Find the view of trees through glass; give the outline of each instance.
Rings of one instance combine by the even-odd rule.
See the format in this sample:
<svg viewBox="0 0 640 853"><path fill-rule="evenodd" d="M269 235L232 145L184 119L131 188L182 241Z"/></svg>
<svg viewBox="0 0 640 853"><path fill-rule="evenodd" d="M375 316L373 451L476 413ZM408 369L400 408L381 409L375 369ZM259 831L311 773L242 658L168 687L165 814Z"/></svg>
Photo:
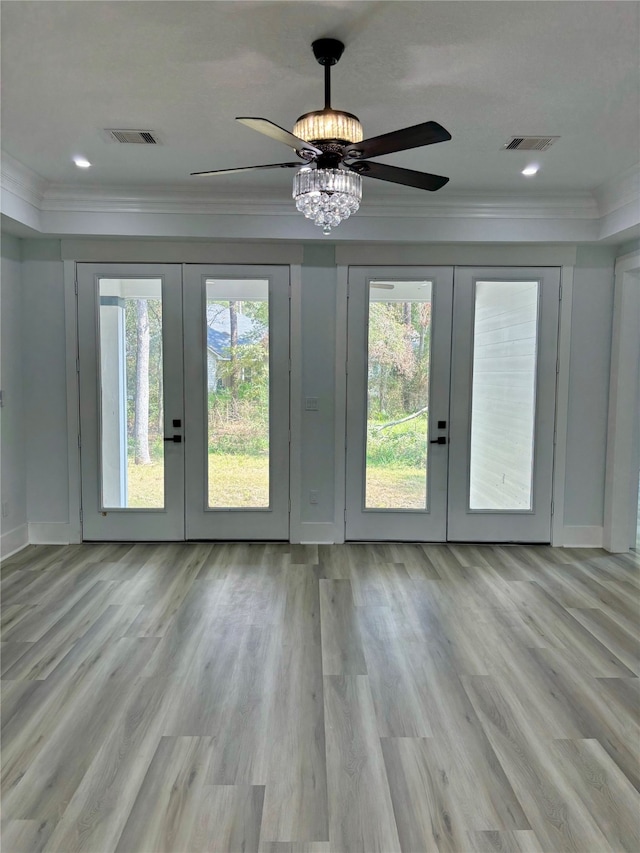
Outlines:
<svg viewBox="0 0 640 853"><path fill-rule="evenodd" d="M369 312L366 464L366 508L425 509L427 500L427 443L432 304L430 283L413 283L405 294L401 286L372 284ZM207 283L206 318L208 477L208 505L212 508L269 506L269 321L268 282L251 282L250 299L222 298L237 295L232 289L225 293L216 282ZM164 503L164 429L162 351L162 303L160 298L125 298L127 479L125 507L162 507Z"/></svg>
<svg viewBox="0 0 640 853"><path fill-rule="evenodd" d="M216 284L207 284L207 301L208 469L208 499L210 507L269 507L269 346L268 281L252 283L264 286L264 299L237 300L208 298L216 294Z"/></svg>
<svg viewBox="0 0 640 853"><path fill-rule="evenodd" d="M160 298L126 298L125 303L127 429L127 507L162 507L164 503L164 413L162 323L162 302Z"/></svg>
<svg viewBox="0 0 640 853"><path fill-rule="evenodd" d="M425 509L427 499L427 442L431 333L431 286L430 282L398 284L371 283L369 312L367 426L365 492L365 508L412 509ZM417 293L418 297L403 299L403 288L407 296Z"/></svg>

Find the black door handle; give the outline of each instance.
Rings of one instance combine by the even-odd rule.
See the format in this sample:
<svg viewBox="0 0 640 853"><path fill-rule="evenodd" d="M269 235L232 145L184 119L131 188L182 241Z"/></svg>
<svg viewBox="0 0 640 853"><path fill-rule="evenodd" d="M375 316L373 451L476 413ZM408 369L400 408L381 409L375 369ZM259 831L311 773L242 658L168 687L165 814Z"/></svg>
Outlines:
<svg viewBox="0 0 640 853"><path fill-rule="evenodd" d="M436 444L443 445L447 443L447 437L445 436L440 436L437 438L429 441L430 444Z"/></svg>
<svg viewBox="0 0 640 853"><path fill-rule="evenodd" d="M182 441L182 436L180 435L172 435L174 436L164 437L164 441L166 442L181 443Z"/></svg>

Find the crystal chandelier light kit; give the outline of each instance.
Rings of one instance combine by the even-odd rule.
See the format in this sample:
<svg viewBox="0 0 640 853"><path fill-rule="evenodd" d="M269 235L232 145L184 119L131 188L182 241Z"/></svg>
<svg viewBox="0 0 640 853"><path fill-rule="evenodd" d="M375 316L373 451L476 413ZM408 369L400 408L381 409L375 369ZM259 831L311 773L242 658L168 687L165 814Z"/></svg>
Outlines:
<svg viewBox="0 0 640 853"><path fill-rule="evenodd" d="M452 136L438 123L430 121L365 140L362 126L355 115L331 108L331 67L338 62L344 50L343 42L326 38L314 41L312 47L316 59L324 68L325 105L323 109L306 113L297 120L291 133L266 119L258 118L237 118L241 123L291 147L305 163L292 162L191 173L197 176L223 174L250 170L280 168L298 168L293 181L293 197L298 211L321 227L324 234L358 211L362 197L362 176L432 191L438 190L448 182L448 178L370 161L369 158L449 140Z"/></svg>
<svg viewBox="0 0 640 853"><path fill-rule="evenodd" d="M358 210L362 196L362 181L361 176L338 166L341 147L348 143L361 142L364 137L363 128L355 115L331 109L331 66L337 63L344 49L343 43L328 39L322 39L313 43L312 48L317 60L325 68L325 105L323 110L307 113L297 120L293 129L294 135L317 146L323 153L318 159L316 168L304 167L294 176L293 195L297 210L323 228L323 234L328 235L332 229Z"/></svg>
<svg viewBox="0 0 640 853"><path fill-rule="evenodd" d="M356 213L359 208L362 195L362 178L357 174L339 168L327 169L304 167L294 176L293 194L297 210L323 228L323 233L329 234L332 227L339 225L341 221Z"/></svg>

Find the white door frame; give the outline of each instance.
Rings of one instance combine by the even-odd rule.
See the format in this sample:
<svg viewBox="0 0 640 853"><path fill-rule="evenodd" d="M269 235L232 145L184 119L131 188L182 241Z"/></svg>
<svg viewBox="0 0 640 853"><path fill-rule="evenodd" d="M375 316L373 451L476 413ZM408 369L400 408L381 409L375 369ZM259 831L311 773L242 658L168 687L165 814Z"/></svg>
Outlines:
<svg viewBox="0 0 640 853"><path fill-rule="evenodd" d="M118 263L123 257L130 263L146 262L158 254L160 263L261 264L287 265L290 270L291 298L291 383L290 392L291 422L290 495L299 495L301 480L301 357L302 353L301 332L302 246L259 244L203 244L122 242L118 241L72 241L63 247L63 270L65 307L67 436L69 524L30 525L29 542L49 544L73 544L82 542L81 482L78 352L77 265L83 262ZM293 500L290 522L290 542L300 542L300 501ZM336 524L336 533L340 533L343 528ZM346 321L346 295L345 291L345 325Z"/></svg>
<svg viewBox="0 0 640 853"><path fill-rule="evenodd" d="M545 505L550 502L551 522L555 521L553 511L560 470L564 481L564 443L560 442L562 451L560 460L554 456L556 426L566 434L566 406L556 407L559 381L568 373L568 340L564 342L564 352L557 352L556 346L563 331L568 339L570 331L570 298L564 306L558 301L561 283L570 283L572 269L541 264L531 268L522 266L471 267L473 271L499 276L502 272L507 275L536 275L540 280L545 279L545 290L540 296L544 320L539 330L543 344L540 349L545 363L538 366L536 417L537 457L543 451L548 454L542 470L536 462L535 484L537 494L550 489ZM548 515L536 520L534 511L519 518L517 513L508 513L509 527L518 542L533 539L549 542L553 538ZM338 443L338 431L344 428L346 411L350 410L348 399L343 407L336 410L336 483L345 483L348 466L342 442ZM482 513L474 516L476 523L473 527L473 541L489 540L491 536L486 524L488 516L496 516L496 513ZM345 391L344 354L342 350L336 356L336 389L342 392L337 399L342 399ZM375 270L376 275L395 276L402 269L414 274L417 268L386 264L378 268L368 267L365 271ZM341 324L347 325L346 292L338 304ZM336 491L336 526L341 501L345 501L349 488L347 483L345 490ZM349 268L342 267L339 279L344 291L348 285ZM451 264L449 268L453 274L468 272L468 265ZM543 385L548 389L543 396L539 393L542 373L545 377ZM550 377L553 370L554 389L549 390ZM457 435L458 443L464 442L464 436ZM564 308L562 316L557 315L560 307ZM354 263L354 270L363 269ZM424 267L434 269L433 265L425 264ZM549 484L542 488L543 480ZM562 369L563 377L558 375ZM539 408L544 403L544 410Z"/></svg>
<svg viewBox="0 0 640 853"><path fill-rule="evenodd" d="M640 251L621 257L616 263L615 272L613 320L606 464L603 545L606 550L616 553L626 553L635 541L636 517L638 490L638 468L640 437L640 260Z"/></svg>

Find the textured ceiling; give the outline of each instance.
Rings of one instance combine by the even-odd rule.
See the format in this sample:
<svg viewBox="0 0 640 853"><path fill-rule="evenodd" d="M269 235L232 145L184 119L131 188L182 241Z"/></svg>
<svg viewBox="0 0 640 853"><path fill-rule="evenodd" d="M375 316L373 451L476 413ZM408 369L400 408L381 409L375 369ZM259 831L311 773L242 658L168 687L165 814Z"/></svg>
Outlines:
<svg viewBox="0 0 640 853"><path fill-rule="evenodd" d="M322 70L311 55L310 42L324 35L345 41L346 52L333 74L333 106L358 114L369 136L429 120L441 122L454 136L451 142L382 158L389 163L450 176L450 184L437 194L478 193L568 192L590 190L638 162L640 147L639 4L630 2L260 2L20 2L2 3L2 148L52 183L100 186L196 186L221 195L288 192L291 174L278 171L209 179L187 177L193 171L291 160L291 150L233 122L236 115L263 116L289 129L301 113L322 107ZM118 145L104 140L104 127L155 129L164 143L156 147ZM561 135L561 139L543 155L499 150L510 135ZM368 196L415 199L420 191L367 181ZM524 179L519 170L537 158L543 167L536 179ZM70 160L78 153L95 165L83 173Z"/></svg>

